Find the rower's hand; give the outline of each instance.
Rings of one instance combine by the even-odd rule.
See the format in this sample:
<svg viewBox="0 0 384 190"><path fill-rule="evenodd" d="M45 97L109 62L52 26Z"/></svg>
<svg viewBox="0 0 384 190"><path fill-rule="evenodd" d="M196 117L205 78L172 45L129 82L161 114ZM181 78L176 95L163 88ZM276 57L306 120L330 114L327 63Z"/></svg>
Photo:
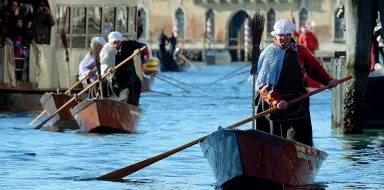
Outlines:
<svg viewBox="0 0 384 190"><path fill-rule="evenodd" d="M286 101L283 100L281 101L277 104L277 108L281 110L287 109L288 105Z"/></svg>
<svg viewBox="0 0 384 190"><path fill-rule="evenodd" d="M140 51L141 50L138 49L134 50L134 54L137 55L141 54L140 53Z"/></svg>
<svg viewBox="0 0 384 190"><path fill-rule="evenodd" d="M328 86L329 88L333 88L337 86L339 82L340 81L336 79L332 79L334 80L329 81Z"/></svg>
<svg viewBox="0 0 384 190"><path fill-rule="evenodd" d="M115 72L115 69L111 67L111 68L108 69L108 72L111 73Z"/></svg>

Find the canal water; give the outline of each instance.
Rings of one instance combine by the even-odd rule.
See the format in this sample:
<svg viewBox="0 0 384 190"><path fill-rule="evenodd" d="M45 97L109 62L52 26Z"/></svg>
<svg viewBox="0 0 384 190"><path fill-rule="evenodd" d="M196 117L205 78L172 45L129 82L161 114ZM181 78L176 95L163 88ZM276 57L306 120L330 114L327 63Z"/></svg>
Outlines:
<svg viewBox="0 0 384 190"><path fill-rule="evenodd" d="M190 92L182 90L163 81L155 79L153 90L173 94L169 96L153 92L141 94L140 107L146 110L139 123L139 134L120 134L93 136L80 135L75 131L69 131L62 133L34 130L27 124L39 113L0 113L0 189L131 189L144 190L148 189L209 190L215 189L215 179L207 161L203 156L198 144L160 161L129 176L120 182L101 181L93 179L99 176L170 150L213 132L220 126L228 126L251 116L252 111L251 100L251 82L246 82L239 85L238 82L248 77L250 73L246 73L208 85L211 82L240 67L242 65L219 66L200 65L201 71L191 68L187 72L179 73L160 73L169 77L200 87L196 88L178 84ZM329 153L329 157L323 164L317 176L315 187L319 189L384 189L384 130L367 130L361 135L342 135L336 130L331 129L331 91L326 91L311 97L311 113L314 132L314 142L316 147ZM240 129L246 129L251 128L251 123L243 125ZM36 123L42 122L44 117Z"/></svg>

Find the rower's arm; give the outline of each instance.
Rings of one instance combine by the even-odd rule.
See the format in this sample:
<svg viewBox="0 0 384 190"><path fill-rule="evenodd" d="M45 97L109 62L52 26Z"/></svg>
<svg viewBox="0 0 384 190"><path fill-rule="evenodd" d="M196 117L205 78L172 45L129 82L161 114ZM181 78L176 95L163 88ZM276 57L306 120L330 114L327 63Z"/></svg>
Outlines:
<svg viewBox="0 0 384 190"><path fill-rule="evenodd" d="M306 74L311 78L315 80L323 85L328 85L329 81L331 81L333 78L326 70L320 62L305 46L299 45L297 46L298 50L298 55Z"/></svg>
<svg viewBox="0 0 384 190"><path fill-rule="evenodd" d="M270 92L272 88L269 85L267 88L263 88L265 87L265 84L259 88L260 95L264 100L265 101L269 104L275 107L280 101L280 96L276 90L272 90L274 91L271 93Z"/></svg>
<svg viewBox="0 0 384 190"><path fill-rule="evenodd" d="M114 66L115 62L115 51L114 51L108 47L109 45L110 44L105 44L103 48L100 53L100 66L102 74L107 73L109 68L112 68Z"/></svg>
<svg viewBox="0 0 384 190"><path fill-rule="evenodd" d="M87 75L96 65L95 63L95 59L93 58L88 57L89 56L91 55L87 55L87 56L86 58L82 60L79 66L80 71L83 76Z"/></svg>

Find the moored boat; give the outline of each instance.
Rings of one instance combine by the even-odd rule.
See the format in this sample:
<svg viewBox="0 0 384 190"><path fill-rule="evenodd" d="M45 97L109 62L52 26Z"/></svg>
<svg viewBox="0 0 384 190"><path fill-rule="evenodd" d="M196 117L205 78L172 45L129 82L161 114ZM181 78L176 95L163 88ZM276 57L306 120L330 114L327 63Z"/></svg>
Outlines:
<svg viewBox="0 0 384 190"><path fill-rule="evenodd" d="M132 105L109 99L86 99L70 110L72 115L75 119L77 123L80 127L81 132L90 133L135 133L137 126L139 120L142 113L142 109Z"/></svg>
<svg viewBox="0 0 384 190"><path fill-rule="evenodd" d="M280 186L304 186L312 184L323 162L329 156L326 152L313 148L303 144L256 130L230 130L220 129L207 137L204 141L200 142L200 146L212 169L216 179L217 185L223 188L228 187L235 186L235 189L244 184L267 188L271 187L271 185Z"/></svg>
<svg viewBox="0 0 384 190"><path fill-rule="evenodd" d="M364 123L364 128L384 128L384 118L383 120L384 113L383 109L382 109L384 105L384 101L382 101L382 97L384 96L384 92L383 88L384 82L384 71L381 71L381 73L376 75L372 75L368 77L367 82L367 90L365 99L366 101L367 106L365 114Z"/></svg>
<svg viewBox="0 0 384 190"><path fill-rule="evenodd" d="M27 85L21 85L15 88L9 87L5 85L0 85L0 111L34 111L41 110L41 106L40 99L45 93L53 93L57 91L57 90L53 88L39 89L30 87ZM75 93L80 91L80 89L74 89L73 92ZM61 89L60 91L64 92L67 89Z"/></svg>
<svg viewBox="0 0 384 190"><path fill-rule="evenodd" d="M57 114L50 120L53 124L53 127L63 130L66 129L79 129L79 127L77 124L70 111L70 108L72 108L76 106L77 102L73 101L75 102L72 102ZM54 113L67 102L73 97L69 95L65 94L47 93L46 93L41 97L40 101L42 106L43 106L44 110L46 110L48 115L49 116Z"/></svg>
<svg viewBox="0 0 384 190"><path fill-rule="evenodd" d="M179 51L179 49L176 49L177 52L175 57L173 56L168 52L161 52L160 55L159 62L160 60L160 68L161 72L183 72L187 70L188 66L188 64L177 54L181 53ZM159 50L161 51L163 50Z"/></svg>
<svg viewBox="0 0 384 190"><path fill-rule="evenodd" d="M154 79L157 73L158 61L157 59L148 59L142 66L143 73L144 75L142 83L142 92L147 92L151 91L152 86L154 81Z"/></svg>

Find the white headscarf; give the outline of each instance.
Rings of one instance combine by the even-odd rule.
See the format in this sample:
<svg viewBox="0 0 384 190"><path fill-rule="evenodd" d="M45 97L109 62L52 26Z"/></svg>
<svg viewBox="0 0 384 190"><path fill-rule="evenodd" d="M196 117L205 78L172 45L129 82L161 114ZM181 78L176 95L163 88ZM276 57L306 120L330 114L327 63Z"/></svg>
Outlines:
<svg viewBox="0 0 384 190"><path fill-rule="evenodd" d="M109 32L108 38L108 42L121 41L122 41L126 40L120 32L114 31L110 33Z"/></svg>
<svg viewBox="0 0 384 190"><path fill-rule="evenodd" d="M99 45L104 46L106 43L105 39L102 37L96 37L92 38L90 46L93 50L95 48L97 44L101 44Z"/></svg>
<svg viewBox="0 0 384 190"><path fill-rule="evenodd" d="M275 23L273 27L274 31L271 32L271 35L274 36L278 34L293 34L294 30L296 29L296 25L294 23L287 19L281 19Z"/></svg>

